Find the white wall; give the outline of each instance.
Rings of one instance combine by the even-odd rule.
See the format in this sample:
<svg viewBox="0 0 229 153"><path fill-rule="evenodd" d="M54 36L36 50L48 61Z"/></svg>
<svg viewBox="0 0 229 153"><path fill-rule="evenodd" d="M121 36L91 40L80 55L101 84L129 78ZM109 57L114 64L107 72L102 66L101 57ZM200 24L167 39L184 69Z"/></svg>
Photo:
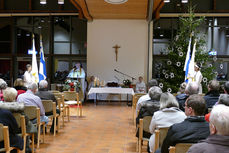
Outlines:
<svg viewBox="0 0 229 153"><path fill-rule="evenodd" d="M87 43L87 75L89 76L93 75L98 77L102 80L109 81L117 81L116 76L120 79L120 83L125 78L114 71L114 69L119 70L129 75L138 78L141 74L146 80L147 74L147 48L148 32L147 21L143 20L93 20L92 22L88 22ZM115 61L115 51L112 47L117 44L121 47L118 53L118 62Z"/></svg>

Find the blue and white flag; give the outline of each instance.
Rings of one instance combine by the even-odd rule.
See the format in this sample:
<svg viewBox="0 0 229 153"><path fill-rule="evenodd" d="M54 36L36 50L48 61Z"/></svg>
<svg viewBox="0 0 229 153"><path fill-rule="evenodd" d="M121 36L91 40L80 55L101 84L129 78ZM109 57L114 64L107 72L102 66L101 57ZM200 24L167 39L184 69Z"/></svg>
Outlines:
<svg viewBox="0 0 229 153"><path fill-rule="evenodd" d="M185 82L188 83L188 76L189 70L189 66L191 59L191 36L190 38L188 48L188 50L186 56L185 64L184 68L185 74Z"/></svg>
<svg viewBox="0 0 229 153"><path fill-rule="evenodd" d="M46 67L44 55L43 47L42 40L42 36L40 36L40 60L39 75L39 82L46 79L47 77L46 71Z"/></svg>
<svg viewBox="0 0 229 153"><path fill-rule="evenodd" d="M192 55L189 65L189 70L188 74L189 82L194 82L195 80L194 81L195 73L195 68L194 70L195 63L195 59L196 45L196 40L193 47Z"/></svg>
<svg viewBox="0 0 229 153"><path fill-rule="evenodd" d="M35 44L34 36L33 34L33 38L32 42L33 40L32 45L32 70L33 80L36 84L37 83L39 82L38 73L37 61L36 57L36 53Z"/></svg>

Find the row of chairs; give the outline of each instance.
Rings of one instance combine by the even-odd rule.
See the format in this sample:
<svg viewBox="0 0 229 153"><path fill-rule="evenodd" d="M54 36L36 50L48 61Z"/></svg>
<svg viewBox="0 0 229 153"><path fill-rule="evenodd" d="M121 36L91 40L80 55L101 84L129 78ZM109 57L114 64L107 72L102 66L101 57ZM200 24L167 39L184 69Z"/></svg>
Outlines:
<svg viewBox="0 0 229 153"><path fill-rule="evenodd" d="M56 107L56 103L51 100L42 100L43 105L45 110L45 113L52 112L52 115L47 116L49 117L51 121L54 120L54 136L56 135L56 131L59 131L60 126L59 122L61 121L58 118L62 118L63 125L64 127L64 118L67 117L69 122L70 120L70 114L69 105L73 104L77 104L78 106L78 115L82 117L82 104L79 100L78 93L74 92L63 92L63 93L55 91L52 91L54 94L57 100L57 106ZM45 122L41 122L40 117L40 109L35 106L25 106L25 110L24 111L27 117L31 120L32 120L36 119L37 121L35 124L38 130L37 137L37 147L38 149L40 145L41 133L41 127L43 127L43 132L42 136L43 144L45 141ZM35 138L34 134L26 133L26 130L25 117L19 113L13 113L14 116L20 129L21 129L21 133L19 135L23 138L24 142L24 149L20 152L25 153L26 143L26 137L31 135L32 139L32 152L34 152L34 138ZM0 149L0 152L4 151L7 153L14 149L17 149L18 153L19 151L20 150L16 148L10 147L8 127L4 126L0 123L0 142L4 140L4 148ZM56 114L56 108L60 109L60 114ZM57 124L57 119L58 119L58 123Z"/></svg>
<svg viewBox="0 0 229 153"><path fill-rule="evenodd" d="M140 119L139 124L139 134L138 147L139 153L142 153L142 147L143 141L149 141L149 139L143 137L143 131L150 132L149 130L149 126L152 118L151 116L147 116L142 119ZM165 138L167 134L169 128L160 128L155 130L155 143L153 152L154 152L162 146L163 141ZM175 145L177 146L170 146L169 151L169 153L186 153L188 150L192 145L192 143L179 143Z"/></svg>
<svg viewBox="0 0 229 153"><path fill-rule="evenodd" d="M143 135L143 131L150 133L149 128L150 123L152 118L152 116L147 116L142 119L139 120L139 125L136 125L136 120L134 119L138 116L134 115L136 114L136 109L137 103L140 97L146 94L142 93L138 93L134 95L132 101L132 114L134 125L137 127L136 132L138 128L139 130L139 137L137 141L136 150L140 153L142 153L143 142L145 141L148 142L149 140L148 138L144 138ZM161 128L155 130L155 145L153 152L157 151L156 150L162 146L163 141L167 134L168 130L168 128ZM176 144L176 146L171 146L169 149L169 153L182 153L187 152L190 147L191 147L192 143L178 143L180 144Z"/></svg>

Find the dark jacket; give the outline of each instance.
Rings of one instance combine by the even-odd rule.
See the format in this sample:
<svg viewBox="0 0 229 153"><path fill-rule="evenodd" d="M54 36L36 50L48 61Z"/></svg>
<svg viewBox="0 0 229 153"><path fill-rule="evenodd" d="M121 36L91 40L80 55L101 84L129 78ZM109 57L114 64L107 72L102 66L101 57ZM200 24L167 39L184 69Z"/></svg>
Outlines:
<svg viewBox="0 0 229 153"><path fill-rule="evenodd" d="M180 94L176 96L176 98L179 104L179 109L183 111L184 111L185 102L189 96L185 94Z"/></svg>
<svg viewBox="0 0 229 153"><path fill-rule="evenodd" d="M53 102L57 102L55 97L53 93L49 91L47 90L49 89L39 89L39 91L34 95L38 95L36 96L40 97L41 100L52 100Z"/></svg>
<svg viewBox="0 0 229 153"><path fill-rule="evenodd" d="M0 109L0 124L1 122L4 126L8 126L9 132L10 142L10 146L18 148L21 150L23 149L23 139L17 135L16 134L17 130L18 132L18 125L16 121L16 120L11 112L7 110ZM4 143L2 142L0 142L0 146L1 148L4 147Z"/></svg>
<svg viewBox="0 0 229 153"><path fill-rule="evenodd" d="M207 108L212 108L218 100L220 95L219 92L220 91L209 91L204 97L204 98L206 102Z"/></svg>
<svg viewBox="0 0 229 153"><path fill-rule="evenodd" d="M168 147L169 148L170 146L174 146L178 143L196 143L200 140L204 139L208 137L210 133L209 130L209 124L205 121L204 117L200 117L194 116L193 117L189 117L184 120L183 122L176 124L172 125L169 129L166 137L164 140L161 148L161 152L164 153L169 153Z"/></svg>
<svg viewBox="0 0 229 153"><path fill-rule="evenodd" d="M136 124L139 124L139 120L146 116L153 116L154 114L154 112L158 111L160 106L159 101L151 100L146 101L142 102L142 106L136 119ZM151 134L152 133L150 133L143 131L143 137L148 138L150 138ZM139 130L137 130L136 137L140 136L139 135Z"/></svg>
<svg viewBox="0 0 229 153"><path fill-rule="evenodd" d="M211 135L205 140L203 140L199 143L194 145L189 149L188 153L228 153L229 151L229 136L212 135Z"/></svg>

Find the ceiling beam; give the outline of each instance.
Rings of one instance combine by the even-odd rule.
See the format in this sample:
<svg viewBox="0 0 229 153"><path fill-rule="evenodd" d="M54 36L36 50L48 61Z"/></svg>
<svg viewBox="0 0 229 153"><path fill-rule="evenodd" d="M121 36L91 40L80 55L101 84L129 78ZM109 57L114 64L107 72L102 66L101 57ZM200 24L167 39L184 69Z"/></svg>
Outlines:
<svg viewBox="0 0 229 153"><path fill-rule="evenodd" d="M83 13L81 8L74 0L70 0L70 1L77 9L79 13L79 18L82 19L83 19Z"/></svg>
<svg viewBox="0 0 229 153"><path fill-rule="evenodd" d="M31 12L32 8L32 0L29 0L29 9Z"/></svg>
<svg viewBox="0 0 229 153"><path fill-rule="evenodd" d="M0 10L4 10L4 0L0 0Z"/></svg>
<svg viewBox="0 0 229 153"><path fill-rule="evenodd" d="M84 16L88 21L92 21L93 19L89 12L87 4L85 0L70 0L73 1L79 5L82 10Z"/></svg>

